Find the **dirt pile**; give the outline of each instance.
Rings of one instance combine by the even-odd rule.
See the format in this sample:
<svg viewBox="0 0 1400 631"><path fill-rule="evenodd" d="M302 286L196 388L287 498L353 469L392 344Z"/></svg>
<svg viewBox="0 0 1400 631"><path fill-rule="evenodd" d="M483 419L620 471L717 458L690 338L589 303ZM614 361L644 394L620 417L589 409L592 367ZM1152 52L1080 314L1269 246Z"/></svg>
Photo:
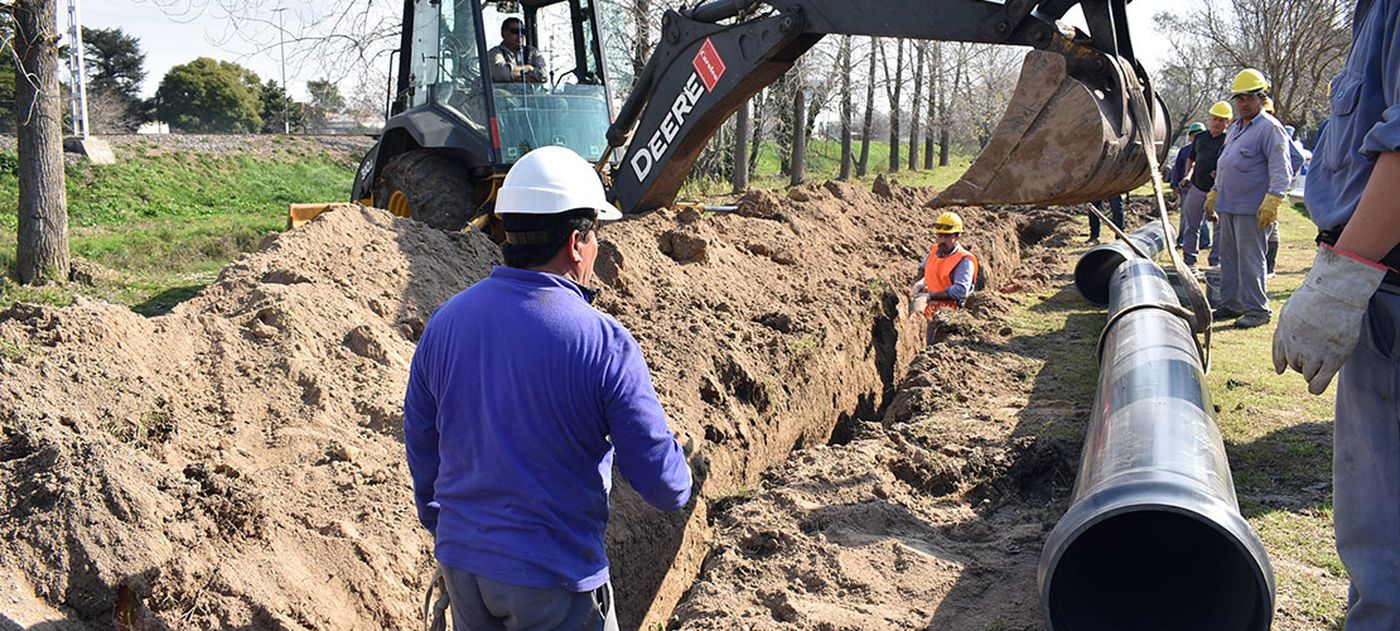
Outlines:
<svg viewBox="0 0 1400 631"><path fill-rule="evenodd" d="M485 237L441 233L373 211L347 207L297 231L276 237L258 253L230 265L201 295L159 318L145 319L121 307L82 300L65 310L18 305L0 318L0 377L0 504L7 511L0 525L0 577L22 581L39 596L88 621L137 621L145 628L206 628L240 626L337 629L401 627L414 616L413 592L429 569L428 538L415 524L401 442L401 396L416 338L435 305L487 273L499 254Z"/></svg>
<svg viewBox="0 0 1400 631"><path fill-rule="evenodd" d="M442 233L371 210L347 207L271 241L226 269L211 287L165 316L146 319L112 305L83 301L64 309L17 306L0 318L0 595L32 593L83 621L133 621L143 628L263 627L347 629L416 627L416 605L431 564L430 543L415 521L401 441L401 398L414 343L435 306L488 273L499 254L482 236ZM598 305L621 319L642 343L674 429L701 442L708 465L697 502L680 514L662 514L646 507L624 483L616 486L609 549L623 626L663 621L699 571L713 534L708 504L750 486L797 447L820 445L880 417L909 361L923 344L922 320L904 313L905 291L928 244L933 217L915 192L885 182L878 193L834 183L796 189L787 196L752 191L736 213L656 212L604 228L598 274L607 287ZM968 241L987 267L993 288L1038 282L1023 269L1018 242L1026 229L1053 238L1029 216L994 215L970 207ZM974 315L1006 308L995 297L967 310Z"/></svg>

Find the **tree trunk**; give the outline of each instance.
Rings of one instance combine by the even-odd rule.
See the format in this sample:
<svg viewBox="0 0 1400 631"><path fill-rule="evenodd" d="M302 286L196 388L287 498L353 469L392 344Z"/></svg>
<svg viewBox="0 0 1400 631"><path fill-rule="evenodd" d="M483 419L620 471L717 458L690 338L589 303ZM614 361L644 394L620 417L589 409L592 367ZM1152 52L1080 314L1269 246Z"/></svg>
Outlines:
<svg viewBox="0 0 1400 631"><path fill-rule="evenodd" d="M946 83L941 82L938 106L940 120L939 143L939 167L945 167L949 165L951 118L951 114L948 107L949 87ZM961 76L962 66L960 60L956 68L952 87L955 91Z"/></svg>
<svg viewBox="0 0 1400 631"><path fill-rule="evenodd" d="M640 77L650 56L651 50L650 22L651 0L633 0L632 7L637 31L632 49L632 63L634 72L633 79Z"/></svg>
<svg viewBox="0 0 1400 631"><path fill-rule="evenodd" d="M914 91L911 106L911 123L909 133L909 143L908 156L909 168L915 171L919 170L919 147L921 103L921 94L924 78L924 51L922 42L915 45L916 57L916 64L914 78Z"/></svg>
<svg viewBox="0 0 1400 631"><path fill-rule="evenodd" d="M841 97L841 151L839 180L850 180L852 173L852 100L850 76L852 71L851 56L852 37L848 35L843 37L840 52L840 66L842 74Z"/></svg>
<svg viewBox="0 0 1400 631"><path fill-rule="evenodd" d="M28 284L50 280L66 281L70 267L67 234L66 197L61 125L62 116L57 75L57 23L56 0L16 0L12 7L15 32L13 46L23 71L16 74L17 145L19 192L16 273L21 283Z"/></svg>
<svg viewBox="0 0 1400 631"><path fill-rule="evenodd" d="M796 186L804 182L805 176L805 166L806 140L805 125L799 124L794 124L793 132L790 186ZM797 123L804 120L806 107L805 99L806 89L800 83L796 86L793 107L793 121Z"/></svg>
<svg viewBox="0 0 1400 631"><path fill-rule="evenodd" d="M938 68L935 60L930 60L929 74L926 79L929 85L929 89L926 95L927 105L927 111L924 135L924 156L923 160L925 168L934 169L934 152L935 102L935 94L939 81L939 76L934 74Z"/></svg>
<svg viewBox="0 0 1400 631"><path fill-rule="evenodd" d="M863 177L867 174L873 119L874 80L877 44L877 39L872 36L869 56L864 115L863 119L861 151L859 160L857 164L856 173L858 177Z"/></svg>
<svg viewBox="0 0 1400 631"><path fill-rule="evenodd" d="M891 80L886 63L886 78L892 85L892 90L887 87L887 93L889 97L890 109L889 160L889 172L894 173L900 171L900 143L902 139L900 133L899 120L902 86L902 73L904 60L903 49L903 39L896 39L897 53L897 58L894 75Z"/></svg>
<svg viewBox="0 0 1400 631"><path fill-rule="evenodd" d="M752 117L752 135L748 163L749 176L751 179L755 172L763 133L763 122L766 108L762 107L764 93L762 91L751 100L754 110Z"/></svg>
<svg viewBox="0 0 1400 631"><path fill-rule="evenodd" d="M734 156L735 162L732 175L733 192L737 194L747 191L749 179L749 157L748 150L750 141L751 129L750 106L747 101L741 105L736 113L736 137L734 147Z"/></svg>

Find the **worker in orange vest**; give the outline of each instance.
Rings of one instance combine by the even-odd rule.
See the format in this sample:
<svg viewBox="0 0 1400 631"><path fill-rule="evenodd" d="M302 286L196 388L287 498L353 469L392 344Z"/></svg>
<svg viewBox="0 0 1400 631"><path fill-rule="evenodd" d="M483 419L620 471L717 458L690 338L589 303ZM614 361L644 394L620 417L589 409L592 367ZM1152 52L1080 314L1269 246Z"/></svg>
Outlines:
<svg viewBox="0 0 1400 631"><path fill-rule="evenodd" d="M972 292L978 275L978 262L975 256L960 244L964 226L961 218L956 212L948 211L939 216L934 224L935 240L920 266L920 277L914 285L914 313L921 312L928 323L927 342L931 346L934 341L934 322L937 311L943 308L958 309Z"/></svg>

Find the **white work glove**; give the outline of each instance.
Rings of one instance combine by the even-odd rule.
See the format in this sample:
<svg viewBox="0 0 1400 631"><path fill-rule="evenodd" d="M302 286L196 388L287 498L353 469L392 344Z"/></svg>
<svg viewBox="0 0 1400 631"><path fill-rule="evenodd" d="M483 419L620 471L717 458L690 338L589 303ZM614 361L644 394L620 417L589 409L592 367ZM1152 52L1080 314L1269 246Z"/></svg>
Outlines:
<svg viewBox="0 0 1400 631"><path fill-rule="evenodd" d="M929 301L930 295L925 286L925 281L921 278L915 282L911 289L909 312L910 316L918 315L922 315Z"/></svg>
<svg viewBox="0 0 1400 631"><path fill-rule="evenodd" d="M1323 393L1352 352L1359 339L1362 320L1370 300L1385 277L1386 267L1323 245L1319 250L1311 270L1300 287L1284 305L1273 339L1273 361L1276 372L1281 375L1289 368L1299 372L1309 384L1309 392L1315 395Z"/></svg>

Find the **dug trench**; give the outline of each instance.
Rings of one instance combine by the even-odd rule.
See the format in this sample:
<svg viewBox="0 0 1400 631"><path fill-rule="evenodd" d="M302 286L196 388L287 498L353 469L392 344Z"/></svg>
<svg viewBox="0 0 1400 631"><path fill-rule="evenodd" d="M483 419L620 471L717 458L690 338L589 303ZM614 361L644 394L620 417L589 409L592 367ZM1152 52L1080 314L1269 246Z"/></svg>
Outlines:
<svg viewBox="0 0 1400 631"><path fill-rule="evenodd" d="M877 607L897 626L918 616L982 616L960 593L985 593L993 577L956 578L997 559L972 553L1013 536L1021 569L1040 532L997 508L1049 500L1073 467L1059 438L1037 436L1007 419L1083 417L1082 403L1025 404L1038 387L1030 365L1016 360L1019 334L999 322L1023 291L1042 288L1063 265L1055 249L1075 228L1062 210L960 209L969 227L968 242L987 269L990 290L939 328L937 352L924 352L923 320L906 313L905 294L930 238L934 213L922 206L928 194L880 181L873 191L842 183L797 187L786 196L750 191L736 213L654 212L605 227L597 272L605 289L597 305L626 324L642 345L673 430L701 444L695 499L680 513L657 513L621 482L615 487L607 542L622 627L666 625L729 628L733 622L811 626L832 606L831 624ZM225 269L213 284L166 315L146 319L119 306L80 299L66 308L19 305L0 315L0 606L19 625L68 620L126 628L413 628L432 565L430 537L417 525L402 444L400 404L414 343L437 304L486 275L500 253L480 234L446 234L370 209L346 206L267 242ZM865 567L889 581L883 563L943 569L946 578L905 608L858 601L909 588L860 576ZM840 567L841 549L894 540L854 569ZM821 562L824 549L838 564L784 579L795 564ZM1032 335L1019 343L1052 354L1061 349Z"/></svg>

